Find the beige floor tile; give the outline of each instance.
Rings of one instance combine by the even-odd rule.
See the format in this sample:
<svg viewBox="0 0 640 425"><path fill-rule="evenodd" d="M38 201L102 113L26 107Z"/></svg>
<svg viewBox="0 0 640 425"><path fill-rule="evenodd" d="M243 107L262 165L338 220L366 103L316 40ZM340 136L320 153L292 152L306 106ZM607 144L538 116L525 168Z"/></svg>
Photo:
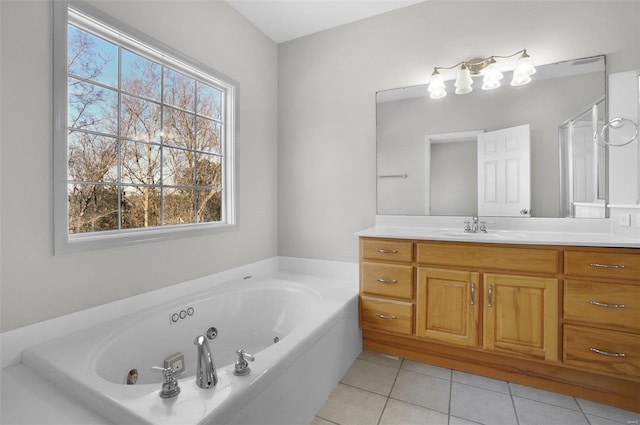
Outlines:
<svg viewBox="0 0 640 425"><path fill-rule="evenodd" d="M323 419L316 416L312 421L310 425L334 425L334 423Z"/></svg>
<svg viewBox="0 0 640 425"><path fill-rule="evenodd" d="M582 412L548 404L528 399L517 397L513 397L516 412L520 425L590 425Z"/></svg>
<svg viewBox="0 0 640 425"><path fill-rule="evenodd" d="M396 425L400 424L405 425L448 425L448 415L443 413L399 401L390 398L383 412L379 425Z"/></svg>
<svg viewBox="0 0 640 425"><path fill-rule="evenodd" d="M449 407L450 381L401 369L391 392L391 397L395 399L444 413L448 413Z"/></svg>
<svg viewBox="0 0 640 425"><path fill-rule="evenodd" d="M517 421L511 397L510 395L489 390L456 382L453 381L451 395L451 410L450 414L457 417L489 425L516 425Z"/></svg>
<svg viewBox="0 0 640 425"><path fill-rule="evenodd" d="M511 383L509 383L512 395L515 396L533 400L558 406L574 410L579 410L579 407L574 397L548 391L538 389L522 385Z"/></svg>
<svg viewBox="0 0 640 425"><path fill-rule="evenodd" d="M591 415L620 422L624 424L640 424L640 413L637 413L598 403L582 399L576 399L585 414Z"/></svg>
<svg viewBox="0 0 640 425"><path fill-rule="evenodd" d="M479 423L460 418L454 416L450 416L449 423L449 425L476 425Z"/></svg>
<svg viewBox="0 0 640 425"><path fill-rule="evenodd" d="M402 359L396 357L384 355L384 354L374 352L366 350L363 350L358 358L364 360L370 361L388 366L399 368L403 361Z"/></svg>
<svg viewBox="0 0 640 425"><path fill-rule="evenodd" d="M451 370L449 369L410 360L404 360L402 364L402 369L410 370L414 372L432 376L444 379L451 380Z"/></svg>
<svg viewBox="0 0 640 425"><path fill-rule="evenodd" d="M356 388L341 384L338 384L325 404L315 416L337 424L346 425L375 425L378 423L386 402L386 397Z"/></svg>
<svg viewBox="0 0 640 425"><path fill-rule="evenodd" d="M506 394L510 394L508 383L503 381L458 371L453 371L452 380L456 382L474 386Z"/></svg>
<svg viewBox="0 0 640 425"><path fill-rule="evenodd" d="M352 386L386 396L388 396L398 373L398 368L387 366L381 364L359 359L356 359L350 368L341 380L341 383Z"/></svg>
<svg viewBox="0 0 640 425"><path fill-rule="evenodd" d="M620 422L596 416L589 415L585 415L589 421L591 425L621 425L621 423Z"/></svg>

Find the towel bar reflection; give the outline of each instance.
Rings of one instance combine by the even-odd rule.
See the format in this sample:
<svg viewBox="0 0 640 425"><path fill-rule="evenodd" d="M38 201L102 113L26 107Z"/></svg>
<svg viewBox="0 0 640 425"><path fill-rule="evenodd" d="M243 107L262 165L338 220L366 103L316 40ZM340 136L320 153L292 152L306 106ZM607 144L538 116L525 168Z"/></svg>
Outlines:
<svg viewBox="0 0 640 425"><path fill-rule="evenodd" d="M378 178L401 178L405 179L408 178L408 174L394 174L392 175L378 175Z"/></svg>

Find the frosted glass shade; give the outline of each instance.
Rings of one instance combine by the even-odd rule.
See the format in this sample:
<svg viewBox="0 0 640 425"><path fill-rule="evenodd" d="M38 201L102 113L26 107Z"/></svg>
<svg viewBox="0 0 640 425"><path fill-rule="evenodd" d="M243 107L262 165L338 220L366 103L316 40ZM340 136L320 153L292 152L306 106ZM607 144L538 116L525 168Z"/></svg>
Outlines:
<svg viewBox="0 0 640 425"><path fill-rule="evenodd" d="M485 79L483 82L482 89L483 90L493 90L499 88L501 85L500 81L498 80L489 81Z"/></svg>
<svg viewBox="0 0 640 425"><path fill-rule="evenodd" d="M455 93L460 95L469 93L472 91L472 87L473 81L470 74L468 68L463 65L460 70L457 76L455 84L456 89Z"/></svg>
<svg viewBox="0 0 640 425"><path fill-rule="evenodd" d="M525 85L531 82L531 78L527 75L521 76L516 75L514 71L514 75L513 78L511 82L511 86L520 86Z"/></svg>
<svg viewBox="0 0 640 425"><path fill-rule="evenodd" d="M431 94L445 91L445 84L443 79L441 75L436 71L435 70L430 79L428 89Z"/></svg>
<svg viewBox="0 0 640 425"><path fill-rule="evenodd" d="M500 80L504 77L498 65L494 60L493 62L489 64L485 70L485 78L484 76L485 81L491 81L491 82Z"/></svg>

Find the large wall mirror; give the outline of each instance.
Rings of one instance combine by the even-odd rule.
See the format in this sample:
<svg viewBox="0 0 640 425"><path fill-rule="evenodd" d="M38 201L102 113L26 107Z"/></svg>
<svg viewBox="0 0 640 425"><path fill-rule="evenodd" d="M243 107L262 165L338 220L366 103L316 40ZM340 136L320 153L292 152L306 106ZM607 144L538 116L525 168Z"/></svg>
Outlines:
<svg viewBox="0 0 640 425"><path fill-rule="evenodd" d="M476 90L466 95L450 95L440 99L429 98L426 84L377 92L377 213L399 215L494 216L541 217L586 217L601 218L606 216L606 149L593 142L593 135L606 123L605 56L597 56L538 66L530 84L512 88L507 72L502 87L491 91Z"/></svg>

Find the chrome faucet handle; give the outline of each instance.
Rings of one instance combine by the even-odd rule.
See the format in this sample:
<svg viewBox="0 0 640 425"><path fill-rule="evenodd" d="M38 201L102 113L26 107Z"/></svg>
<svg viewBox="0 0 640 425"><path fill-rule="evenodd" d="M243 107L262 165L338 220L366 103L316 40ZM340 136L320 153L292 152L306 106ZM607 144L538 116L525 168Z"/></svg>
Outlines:
<svg viewBox="0 0 640 425"><path fill-rule="evenodd" d="M253 362L256 358L254 356L245 352L241 348L235 352L238 356L238 360L235 364L234 375L239 376L244 376L250 372L250 368L247 361Z"/></svg>
<svg viewBox="0 0 640 425"><path fill-rule="evenodd" d="M479 231L486 233L487 233L487 229L486 225L487 223L483 221L481 223L480 221Z"/></svg>
<svg viewBox="0 0 640 425"><path fill-rule="evenodd" d="M469 221L467 220L463 223L465 224L464 228L464 232L470 232L471 230L471 226Z"/></svg>
<svg viewBox="0 0 640 425"><path fill-rule="evenodd" d="M176 371L172 368L167 368L156 366L154 366L150 369L157 371L161 371L164 375L164 381L162 384L162 388L159 394L160 398L171 398L177 396L181 390L175 377Z"/></svg>

